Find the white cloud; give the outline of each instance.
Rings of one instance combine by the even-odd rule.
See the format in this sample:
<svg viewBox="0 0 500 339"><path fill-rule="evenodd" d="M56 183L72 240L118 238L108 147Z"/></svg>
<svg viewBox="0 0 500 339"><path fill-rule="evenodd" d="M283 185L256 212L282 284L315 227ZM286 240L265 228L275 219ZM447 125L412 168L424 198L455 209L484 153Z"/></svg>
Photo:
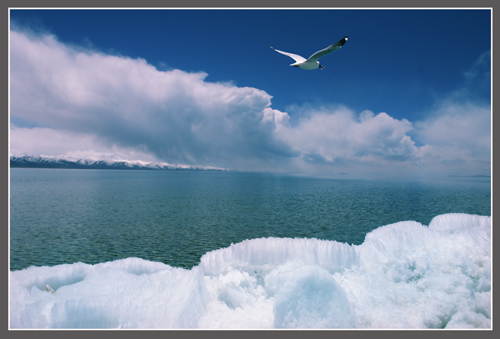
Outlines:
<svg viewBox="0 0 500 339"><path fill-rule="evenodd" d="M190 73L179 70L160 71L143 60L110 55L64 45L51 35L34 35L11 30L10 48L11 58L11 153L87 156L113 153L125 159L214 166L247 170L295 171L322 174L346 172L355 175L374 173L386 175L405 174L488 174L490 135L489 107L453 101L443 104L425 120L413 123L405 119L398 120L385 113L362 112L358 114L343 106L317 107L302 106L301 118L291 124L289 114L271 108L271 96L262 90L225 83L210 83L205 72Z"/></svg>
<svg viewBox="0 0 500 339"><path fill-rule="evenodd" d="M385 113L375 114L370 111L364 111L357 117L355 113L345 108L329 110L324 109L310 113L308 118L301 120L295 128L282 129L278 133L280 137L303 154L311 156L321 161L334 162L336 158L364 160L362 159L369 157L389 160L393 158L406 159L412 156L416 149L411 140L406 134L412 127L411 123L405 119L401 120L394 119Z"/></svg>
<svg viewBox="0 0 500 339"><path fill-rule="evenodd" d="M345 172L359 176L368 174L381 176L410 175L474 175L490 173L491 160L490 156L491 148L491 111L489 107L470 103L460 104L450 101L444 101L439 108L429 114L425 120L412 123L405 119L398 120L383 112L378 114L368 111L358 114L344 107L323 107L317 110L307 107L300 113L303 117L292 127L288 125L275 131L275 136L294 148L302 162L295 161L295 165L304 171L320 174Z"/></svg>
<svg viewBox="0 0 500 339"><path fill-rule="evenodd" d="M491 110L489 106L479 105L471 103L459 104L452 102L446 102L425 120L415 123L415 137L426 146L421 147L418 156L422 165L432 166L433 170L447 171L446 167L451 167L462 175L471 175L489 173L491 165Z"/></svg>
<svg viewBox="0 0 500 339"><path fill-rule="evenodd" d="M60 43L52 36L33 37L16 31L11 31L11 115L17 119L60 130L89 134L120 147L142 147L157 157L170 162L233 165L244 165L248 158L254 162L275 153L286 154L288 147L272 139L273 123L263 118L270 104L271 96L258 89L204 81L208 74L202 73L189 73L178 70L161 72L141 59L133 59L91 52L75 50Z"/></svg>
<svg viewBox="0 0 500 339"><path fill-rule="evenodd" d="M478 82L482 82L488 85L491 80L491 51L487 51L482 53L465 73L464 75L466 80L469 84L477 84Z"/></svg>
<svg viewBox="0 0 500 339"><path fill-rule="evenodd" d="M78 158L89 157L101 158L112 157L132 160L157 161L158 159L152 155L137 147L129 148L108 144L106 142L91 134L81 133L37 127L33 128L19 128L11 125L10 132L10 154L18 156L25 155L64 155Z"/></svg>

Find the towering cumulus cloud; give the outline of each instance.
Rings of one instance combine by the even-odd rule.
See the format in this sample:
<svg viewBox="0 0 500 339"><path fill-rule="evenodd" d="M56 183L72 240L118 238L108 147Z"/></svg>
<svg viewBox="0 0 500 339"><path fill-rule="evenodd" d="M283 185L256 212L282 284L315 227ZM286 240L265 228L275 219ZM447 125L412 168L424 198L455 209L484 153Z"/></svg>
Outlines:
<svg viewBox="0 0 500 339"><path fill-rule="evenodd" d="M270 105L271 96L258 89L246 87L242 88L227 84L205 82L206 73L188 73L178 70L161 72L141 59L133 59L80 50L62 45L52 36L31 37L17 32L11 32L11 114L15 118L54 130L74 134L79 140L89 134L105 146L114 145L125 148L138 148L159 158L173 162L233 165L230 161L265 158L269 153L287 153L287 147L272 137L273 127L264 117L266 108ZM12 132L15 137L26 131L16 129ZM50 138L50 131L46 131L46 138Z"/></svg>
<svg viewBox="0 0 500 339"><path fill-rule="evenodd" d="M471 103L444 106L422 121L398 120L385 113L354 112L343 106L301 107L293 124L288 113L271 108L271 95L259 89L206 81L208 74L201 72L192 73L179 70L160 71L143 60L108 54L61 43L54 35L29 33L19 30L10 30L10 53L11 154L87 156L111 154L131 160L159 161L250 170L263 170L325 174L345 172L360 175L369 173L444 174L474 175L490 173L490 106L481 107ZM478 68L477 64L468 75L472 79Z"/></svg>

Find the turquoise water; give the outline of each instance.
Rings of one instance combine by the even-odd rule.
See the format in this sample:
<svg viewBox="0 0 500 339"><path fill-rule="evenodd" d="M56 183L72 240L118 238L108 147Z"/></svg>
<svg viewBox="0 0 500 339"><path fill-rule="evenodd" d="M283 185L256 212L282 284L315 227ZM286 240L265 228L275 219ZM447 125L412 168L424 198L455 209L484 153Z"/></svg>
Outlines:
<svg viewBox="0 0 500 339"><path fill-rule="evenodd" d="M437 215L447 213L460 213L491 215L491 184L489 180L431 180L381 181L320 179L268 174L209 172L32 169L16 168L10 170L10 269L17 270L34 265L38 266L80 262L92 264L130 257L137 257L178 267L189 268L198 264L201 256L207 252L249 239L265 237L302 237L334 240L351 244L361 244L367 232L381 226L401 221L414 220L426 225Z"/></svg>

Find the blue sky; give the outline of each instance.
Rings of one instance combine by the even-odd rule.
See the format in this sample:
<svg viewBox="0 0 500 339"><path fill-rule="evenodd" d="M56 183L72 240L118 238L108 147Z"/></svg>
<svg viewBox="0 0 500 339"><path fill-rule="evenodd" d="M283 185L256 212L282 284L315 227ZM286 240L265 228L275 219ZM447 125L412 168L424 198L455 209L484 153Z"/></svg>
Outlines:
<svg viewBox="0 0 500 339"><path fill-rule="evenodd" d="M490 173L490 103L491 23L489 10L132 10L45 10L11 10L11 153L36 153L50 155L114 155L151 160L256 170L333 175L347 173L357 176L381 175L391 172L409 175L482 175ZM269 46L306 57L348 35L349 39L341 49L320 59L325 70L308 71L288 66L294 60L271 50ZM66 148L51 144L49 139L65 140ZM86 55L90 61L81 63L78 56ZM103 92L109 92L106 103L101 96ZM67 74L76 74L69 84ZM70 140L79 140L71 150ZM147 96L142 92L151 86Z"/></svg>

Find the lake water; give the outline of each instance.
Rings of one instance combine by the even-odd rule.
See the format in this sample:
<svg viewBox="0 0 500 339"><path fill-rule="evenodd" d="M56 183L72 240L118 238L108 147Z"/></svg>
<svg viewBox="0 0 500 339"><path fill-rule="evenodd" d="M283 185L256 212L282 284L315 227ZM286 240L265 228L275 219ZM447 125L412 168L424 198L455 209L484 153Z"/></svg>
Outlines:
<svg viewBox="0 0 500 339"><path fill-rule="evenodd" d="M34 169L15 168L10 170L10 269L17 270L31 266L49 266L79 262L93 264L134 257L188 269L198 264L205 253L250 239L267 237L290 238L314 238L358 245L363 242L367 233L379 227L401 221L413 220L426 225L437 215L448 213L464 213L490 216L491 212L491 184L489 180L440 180L434 179L382 181L321 179L269 174L220 172Z"/></svg>

